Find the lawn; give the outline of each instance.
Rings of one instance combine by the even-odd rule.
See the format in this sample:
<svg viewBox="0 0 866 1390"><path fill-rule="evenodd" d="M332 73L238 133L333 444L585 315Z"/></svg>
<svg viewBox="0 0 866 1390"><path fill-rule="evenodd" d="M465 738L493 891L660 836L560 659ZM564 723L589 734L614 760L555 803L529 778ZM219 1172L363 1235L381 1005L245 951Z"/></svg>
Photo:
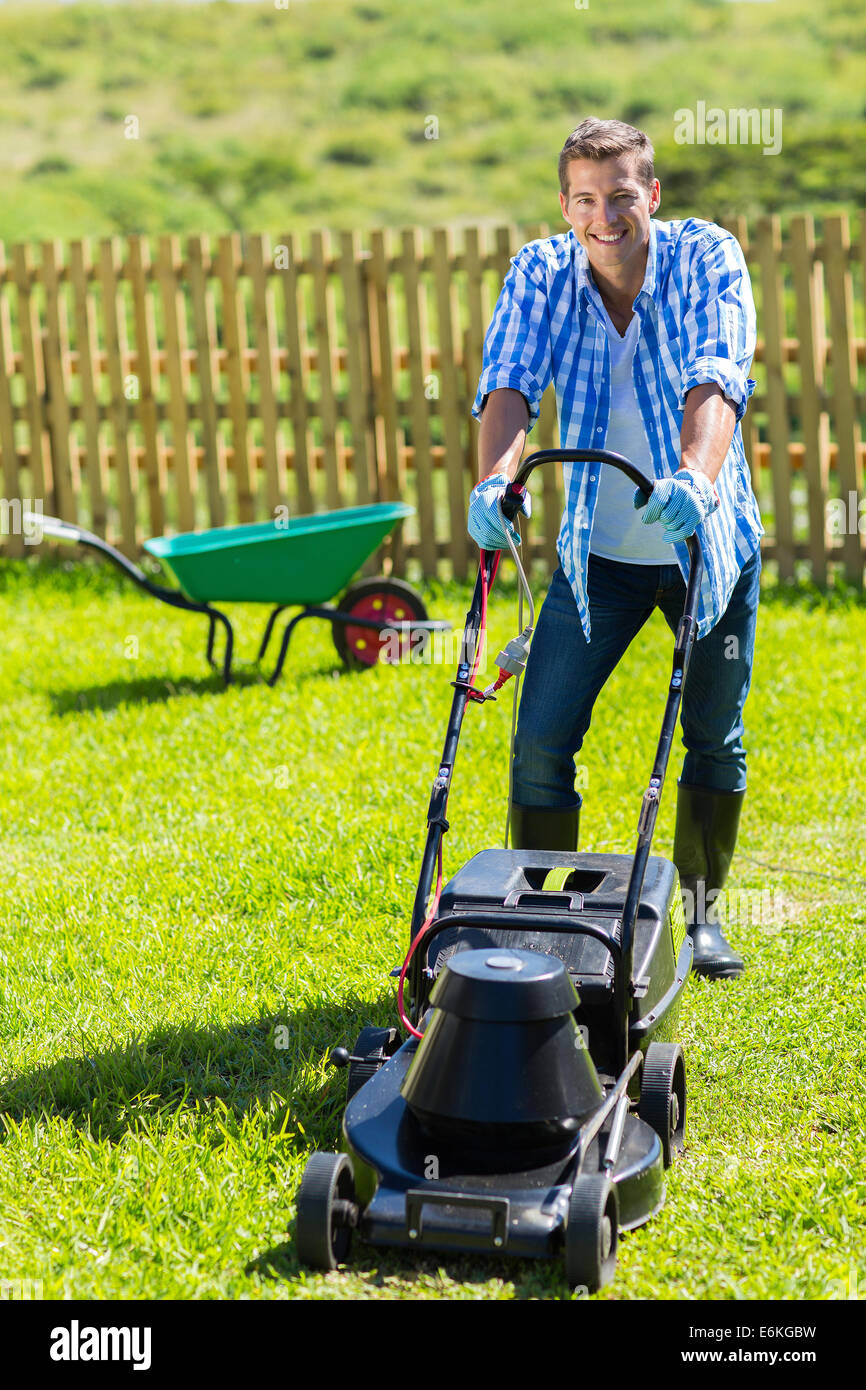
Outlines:
<svg viewBox="0 0 866 1390"><path fill-rule="evenodd" d="M293 1251L293 1199L308 1152L337 1145L344 1077L325 1065L330 1046L351 1043L363 1023L395 1019L391 969L403 955L428 796L451 694L449 664L342 674L327 629L303 624L279 688L250 679L224 692L204 672L201 623L153 604L102 567L30 560L0 566L0 732L6 752L0 771L2 1059L0 1066L0 1277L41 1280L45 1298L568 1298L560 1267L440 1257L417 1262L356 1247L350 1267L324 1277L299 1270ZM751 785L731 887L774 895L770 919L730 927L751 968L738 984L690 983L681 1024L691 1087L688 1149L669 1174L667 1205L658 1220L623 1240L617 1280L600 1298L847 1298L850 1280L866 1281L860 1225L864 1203L864 1017L866 849L863 692L866 604L844 594L768 587L761 610L754 689L747 707ZM584 752L584 846L629 850L662 708L671 637L656 614L601 697ZM502 836L509 702L469 709L451 804L446 872ZM491 604L491 646L515 631L515 591L508 577ZM429 595L432 612L461 622L468 591L439 584ZM656 849L670 852L675 797L672 777L664 795ZM258 613L240 614L241 655L252 653Z"/></svg>

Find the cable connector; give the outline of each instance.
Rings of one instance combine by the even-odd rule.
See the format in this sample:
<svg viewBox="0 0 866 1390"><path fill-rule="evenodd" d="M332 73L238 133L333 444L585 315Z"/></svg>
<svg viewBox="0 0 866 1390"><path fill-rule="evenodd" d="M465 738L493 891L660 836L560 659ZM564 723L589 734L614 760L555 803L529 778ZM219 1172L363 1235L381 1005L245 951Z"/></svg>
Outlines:
<svg viewBox="0 0 866 1390"><path fill-rule="evenodd" d="M511 676L517 676L522 675L528 658L530 644L533 632L532 626L527 626L521 634L509 641L496 658L496 664L500 670Z"/></svg>
<svg viewBox="0 0 866 1390"><path fill-rule="evenodd" d="M496 692L500 690L507 680L514 676L522 676L528 657L533 628L530 624L518 637L511 640L496 658L496 664L499 669L499 675L496 681L486 688L484 692L485 698L493 698Z"/></svg>

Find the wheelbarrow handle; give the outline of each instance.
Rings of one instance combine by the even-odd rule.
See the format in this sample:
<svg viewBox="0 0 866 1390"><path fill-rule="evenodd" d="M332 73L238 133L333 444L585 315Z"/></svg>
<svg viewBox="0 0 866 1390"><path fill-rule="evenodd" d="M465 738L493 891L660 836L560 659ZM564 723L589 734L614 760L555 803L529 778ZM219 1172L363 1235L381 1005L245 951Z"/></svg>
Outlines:
<svg viewBox="0 0 866 1390"><path fill-rule="evenodd" d="M64 542L73 544L88 543L90 534L77 525L62 520L62 519L44 515L40 512L25 510L21 516L24 523L31 526L43 535L47 535Z"/></svg>
<svg viewBox="0 0 866 1390"><path fill-rule="evenodd" d="M142 570L109 543L80 525L59 518L28 511L23 515L44 535L71 544L78 544L94 549L109 560L136 584L151 591L153 587Z"/></svg>
<svg viewBox="0 0 866 1390"><path fill-rule="evenodd" d="M79 525L33 511L26 511L24 518L38 527L42 534L67 543L79 544L93 549L110 561L128 578L141 589L160 601L172 607L203 614L209 618L209 631L206 657L210 665L214 667L213 652L216 622L222 624L226 637L225 651L222 666L222 675L226 685L230 684L233 647L233 629L226 615L209 604L191 600L178 589L158 585L147 576L143 570L106 541Z"/></svg>

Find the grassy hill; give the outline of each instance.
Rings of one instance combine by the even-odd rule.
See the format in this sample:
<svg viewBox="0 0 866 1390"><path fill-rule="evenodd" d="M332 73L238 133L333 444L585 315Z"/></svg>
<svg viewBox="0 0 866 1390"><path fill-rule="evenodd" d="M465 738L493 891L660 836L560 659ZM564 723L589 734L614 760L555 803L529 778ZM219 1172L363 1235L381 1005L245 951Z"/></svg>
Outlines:
<svg viewBox="0 0 866 1390"><path fill-rule="evenodd" d="M664 215L724 216L737 211L844 208L866 204L866 170L859 155L866 98L866 29L855 0L776 0L761 5L717 0L668 0L662 11L638 0L576 8L574 0L548 0L542 11L509 11L497 0L442 0L433 8L399 0L292 0L285 10L262 4L189 6L162 3L117 5L14 4L0 8L0 237L7 240L153 230L207 230L556 219L556 157L566 134L587 114L615 115L646 128L656 144ZM781 109L782 149L767 157L759 146L677 144L676 111L707 106Z"/></svg>

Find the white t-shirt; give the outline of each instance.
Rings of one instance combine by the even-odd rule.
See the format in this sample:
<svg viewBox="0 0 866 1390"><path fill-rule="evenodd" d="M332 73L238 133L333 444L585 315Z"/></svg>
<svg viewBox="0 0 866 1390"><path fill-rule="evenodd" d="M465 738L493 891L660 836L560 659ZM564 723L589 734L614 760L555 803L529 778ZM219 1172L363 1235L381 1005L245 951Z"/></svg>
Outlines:
<svg viewBox="0 0 866 1390"><path fill-rule="evenodd" d="M590 551L605 558L641 564L675 564L676 557L673 545L663 540L662 524L644 525L642 512L633 507L634 485L624 473L610 465L602 464L590 539ZM604 321L608 336L611 366L611 398L609 423L604 448L624 456L650 478L655 476L651 454L642 423L633 380L633 363L639 327L639 315L633 314L625 336L621 337L605 310Z"/></svg>

